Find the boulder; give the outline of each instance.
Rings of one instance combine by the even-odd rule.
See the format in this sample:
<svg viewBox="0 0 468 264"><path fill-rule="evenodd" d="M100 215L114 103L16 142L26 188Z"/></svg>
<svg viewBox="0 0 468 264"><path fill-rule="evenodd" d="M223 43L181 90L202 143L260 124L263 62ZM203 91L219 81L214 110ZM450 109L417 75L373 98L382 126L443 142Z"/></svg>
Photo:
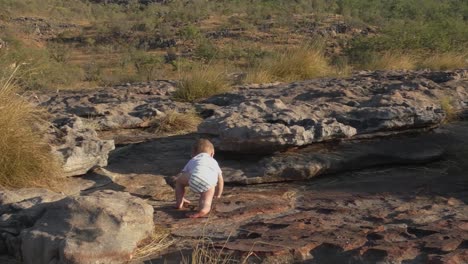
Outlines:
<svg viewBox="0 0 468 264"><path fill-rule="evenodd" d="M450 108L459 111L466 109L468 100L468 78L467 69L451 72L366 72L344 79L329 78L275 85L259 88L241 87L230 93L218 95L203 101L200 107L206 118L199 127L199 133L211 135L219 150L249 153L272 152L290 147L297 147L325 141L375 136L437 126L450 114L442 102L449 97L452 104Z"/></svg>
<svg viewBox="0 0 468 264"><path fill-rule="evenodd" d="M64 176L80 175L84 174L94 167L101 167L106 166L109 152L115 148L113 140L102 140L98 138L96 131L84 124L81 118L74 116L54 120L54 125L49 131L47 138L52 147L52 151L62 163Z"/></svg>
<svg viewBox="0 0 468 264"><path fill-rule="evenodd" d="M54 199L45 199L46 195L39 193L39 196L9 204L3 204L1 208L3 212L0 222L2 252L21 258L24 263L44 264L55 263L125 263L130 260L138 243L150 235L154 228L153 219L153 208L142 200L127 193L111 191L99 191L85 196L69 197L56 195ZM2 193L3 196L19 197L15 191L8 194ZM25 190L18 190L20 196ZM18 200L13 197L6 200Z"/></svg>

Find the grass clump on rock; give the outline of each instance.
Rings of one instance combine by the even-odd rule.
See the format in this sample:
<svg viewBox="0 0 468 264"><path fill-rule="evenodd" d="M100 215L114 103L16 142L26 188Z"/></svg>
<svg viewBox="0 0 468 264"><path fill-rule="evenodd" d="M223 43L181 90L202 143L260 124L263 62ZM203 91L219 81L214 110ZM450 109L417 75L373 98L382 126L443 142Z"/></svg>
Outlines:
<svg viewBox="0 0 468 264"><path fill-rule="evenodd" d="M454 103L453 98L449 97L444 97L440 99L440 104L441 108L444 112L445 113L445 117L444 122L447 123L454 121L459 117L455 107L454 108Z"/></svg>
<svg viewBox="0 0 468 264"><path fill-rule="evenodd" d="M12 77L0 78L0 186L8 188L31 187L53 187L54 180L59 175L60 167L51 153L49 146L42 139L37 130L33 125L41 121L39 110L24 100L15 93L15 87L12 83Z"/></svg>
<svg viewBox="0 0 468 264"><path fill-rule="evenodd" d="M179 100L193 102L203 98L206 98L229 90L230 86L224 71L221 71L218 67L207 65L209 66L197 67L183 73L177 84L177 89L174 95L175 98Z"/></svg>
<svg viewBox="0 0 468 264"><path fill-rule="evenodd" d="M181 113L174 111L168 111L164 116L156 118L150 121L150 127L153 132L159 134L180 134L192 132L196 131L198 126L202 120L196 113L191 112L185 113Z"/></svg>
<svg viewBox="0 0 468 264"><path fill-rule="evenodd" d="M247 82L254 83L262 83L278 81L284 81L284 82L309 79L334 75L337 73L330 64L320 47L314 46L303 46L300 47L289 49L283 52L277 52L259 62L257 67L252 70L247 76Z"/></svg>

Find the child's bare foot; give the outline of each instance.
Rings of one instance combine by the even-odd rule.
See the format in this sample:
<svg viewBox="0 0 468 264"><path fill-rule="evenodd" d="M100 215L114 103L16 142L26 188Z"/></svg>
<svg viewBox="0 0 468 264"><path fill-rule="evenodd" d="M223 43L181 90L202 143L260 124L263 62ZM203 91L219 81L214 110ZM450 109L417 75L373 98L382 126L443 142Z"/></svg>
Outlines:
<svg viewBox="0 0 468 264"><path fill-rule="evenodd" d="M199 218L204 217L209 214L207 213L209 212L204 213L206 212L197 212L199 213L192 214L188 214L186 215L190 218Z"/></svg>
<svg viewBox="0 0 468 264"><path fill-rule="evenodd" d="M177 209L181 209L185 206L184 205L192 203L190 201L184 198L183 198L180 204L176 204L175 207Z"/></svg>

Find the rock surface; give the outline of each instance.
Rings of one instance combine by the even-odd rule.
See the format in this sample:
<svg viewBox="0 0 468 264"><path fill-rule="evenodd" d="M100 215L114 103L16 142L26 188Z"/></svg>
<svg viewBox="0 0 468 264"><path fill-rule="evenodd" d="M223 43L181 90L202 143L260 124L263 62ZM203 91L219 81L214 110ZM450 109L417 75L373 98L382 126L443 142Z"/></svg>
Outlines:
<svg viewBox="0 0 468 264"><path fill-rule="evenodd" d="M38 264L61 263L124 263L130 260L137 244L151 234L154 228L153 219L153 208L142 200L126 193L110 191L99 191L88 195L75 197L68 197L38 190L25 194L31 190L20 190L16 192L2 193L4 203L0 207L2 214L0 221L1 245L0 249L2 254L6 253L23 259L24 263Z"/></svg>
<svg viewBox="0 0 468 264"><path fill-rule="evenodd" d="M224 178L227 183L246 184L253 184L305 180L321 175L343 172L377 166L425 163L436 160L444 156L446 147L451 144L457 144L450 140L450 135L443 133L430 133L425 135L411 135L373 140L365 140L336 143L325 143L298 149L292 149L286 152L264 155L238 155L226 153L218 153L214 156L218 161L223 171ZM195 141L196 135L188 135L157 139L149 142L130 145L119 149L111 154L110 163L106 170L119 174L159 175L170 177L176 175L190 158L190 146Z"/></svg>
<svg viewBox="0 0 468 264"><path fill-rule="evenodd" d="M240 152L272 152L289 147L309 145L313 143L344 138L353 138L384 133L394 133L407 130L430 127L441 123L447 114L441 102L450 97L453 109L462 110L467 109L468 95L468 71L460 70L453 72L367 72L343 79L322 79L275 85L265 88L256 88L242 87L233 92L212 97L202 103L215 105L206 108L205 113L210 116L199 127L199 132L212 135L220 150Z"/></svg>
<svg viewBox="0 0 468 264"><path fill-rule="evenodd" d="M304 146L312 143L347 138L373 137L391 133L436 126L440 124L446 116L447 107L452 107L456 112L467 109L468 95L467 69L443 72L431 71L406 71L362 72L345 79L329 78L283 84L241 86L229 93L212 97L195 105L205 119L198 129L200 133L212 135L220 150L240 152L272 152L295 146ZM173 101L171 95L175 88L174 83L169 81L156 81L148 83L130 84L92 91L63 91L55 94L49 93L37 95L32 101L46 108L56 116L73 114L83 118L97 130L114 130L146 127L148 119L161 115L168 111L187 112L193 109L192 104ZM443 101L451 102L451 106L444 105Z"/></svg>
<svg viewBox="0 0 468 264"><path fill-rule="evenodd" d="M189 240L207 236L213 241L203 246L208 247L213 243L215 248L222 249L224 253L233 252L234 256L242 258L251 255L249 263L419 263L428 263L432 260L440 260L435 263L466 263L468 259L467 249L468 231L466 221L468 209L465 203L459 199L432 195L423 195L388 193L379 194L371 193L346 193L339 191L321 191L317 189L305 189L298 186L264 186L260 187L238 188L229 189L224 197L217 200L209 218L194 220L185 218L186 211L178 212L166 207L156 206L155 219L172 230L172 235ZM155 263L177 263L177 259L163 257L155 258Z"/></svg>
<svg viewBox="0 0 468 264"><path fill-rule="evenodd" d="M336 164L347 160L342 156L336 154L340 152L340 145L345 145L345 154L361 158L348 160L350 166L368 161L367 166L380 159L390 162L415 161L413 165L379 166L362 170L346 171L325 177L318 177L313 180L291 183L279 183L228 187L222 198L216 200L210 217L202 219L187 219L186 214L195 209L190 207L180 211L173 209L173 202L152 201L155 211L155 221L171 230L172 235L184 241L167 250L167 254L157 254L144 263L180 263L182 253L188 258L197 244L200 248L200 237L209 237L205 248L215 247L219 251L241 259L250 256L248 263L350 263L359 264L382 263L408 264L443 263L467 263L468 259L468 206L468 184L466 158L468 154L467 122L442 127L435 135L417 136L411 135L389 139L356 142L354 155L348 148L349 141L327 147L330 158ZM139 150L161 149L168 153L166 159L171 163L177 148L169 149L169 139L175 145L183 146L182 141L191 141L187 136L154 141L150 147L148 143L132 146L145 147ZM314 156L317 151L301 155L301 149L280 154L292 158L300 157L298 162L290 162L299 166L309 156ZM441 149L446 153L441 158L428 163L418 163ZM249 155L229 156L249 168L249 161ZM228 156L218 157L221 165L229 161ZM196 205L197 196L189 193L188 198ZM126 155L138 155L130 148L126 148ZM169 170L156 163L160 171ZM428 146L428 152L419 151L424 149L423 144ZM406 144L407 153L401 152Z"/></svg>
<svg viewBox="0 0 468 264"><path fill-rule="evenodd" d="M50 93L41 94L34 97L31 101L39 105L47 108L50 113L59 117L65 114L72 114L87 120L97 130L106 130L136 128L144 126L145 120L167 111L175 109L181 112L192 108L190 104L172 101L170 95L175 89L174 83L167 81L155 81L155 82L136 84L130 84L94 90L78 91L62 91L56 94Z"/></svg>
<svg viewBox="0 0 468 264"><path fill-rule="evenodd" d="M115 148L113 140L101 140L93 129L85 125L80 117L67 117L54 120L54 125L46 136L52 148L52 151L61 163L63 170L63 176L83 175L91 169L97 167L105 167L107 163L109 152Z"/></svg>
<svg viewBox="0 0 468 264"><path fill-rule="evenodd" d="M82 195L70 197L39 190L18 192L16 196L1 193L0 252L23 257L26 263L48 263L53 260L60 262L82 263L84 258L101 263L116 263L128 261L137 243L153 229L153 222L169 229L172 235L182 242L147 259L146 263L181 263L174 255L192 251L201 236L212 240L209 246L231 252L237 257L251 256L248 263L468 263L468 194L467 187L468 123L464 122L444 126L422 135L418 133L438 126L447 114L441 101L449 98L455 110L466 110L467 96L466 70L452 72L364 72L347 79L324 79L254 88L245 87L233 92L213 97L196 105L205 119L199 131L211 135L218 146L216 157L222 167L227 184L224 196L216 200L209 218L192 220L185 218L191 207L181 210L173 209L173 190L167 185L190 158L190 146L200 134L166 137L121 147L110 153L108 166L78 179L85 189L71 192ZM134 130L145 126L146 119L174 109L182 112L191 109L192 105L172 101L170 94L173 88L172 83L163 81L132 86L123 86L89 93L71 92L37 95L36 100L54 114L57 125L62 117L72 130L76 123L78 131L126 129L130 137ZM71 145L76 146L79 135L70 133ZM140 199L132 196L147 198L155 212ZM198 197L189 193L187 197L195 204ZM79 116L69 120L71 113ZM326 174L330 177L316 177Z"/></svg>

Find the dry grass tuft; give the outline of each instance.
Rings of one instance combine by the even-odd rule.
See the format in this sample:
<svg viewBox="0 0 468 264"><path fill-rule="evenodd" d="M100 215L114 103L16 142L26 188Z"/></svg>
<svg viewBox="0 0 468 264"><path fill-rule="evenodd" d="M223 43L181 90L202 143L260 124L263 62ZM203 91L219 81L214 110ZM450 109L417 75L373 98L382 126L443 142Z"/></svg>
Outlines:
<svg viewBox="0 0 468 264"><path fill-rule="evenodd" d="M408 54L401 53L394 51L396 52L387 52L383 54L377 55L370 61L368 65L366 65L366 69L375 70L411 70L416 68L416 59L412 56Z"/></svg>
<svg viewBox="0 0 468 264"><path fill-rule="evenodd" d="M247 83L256 83L260 84L267 83L273 82L271 81L275 79L271 74L271 73L264 69L259 68L255 68L248 72L245 81Z"/></svg>
<svg viewBox="0 0 468 264"><path fill-rule="evenodd" d="M168 111L164 116L156 118L150 121L150 129L153 133L162 134L180 134L192 132L196 131L198 126L202 120L197 114L192 112L184 113L180 113L173 111Z"/></svg>
<svg viewBox="0 0 468 264"><path fill-rule="evenodd" d="M461 68L468 67L468 54L464 54L451 52L446 52L448 53L443 53L435 54L424 59L420 63L419 68L429 69L436 70L447 70Z"/></svg>
<svg viewBox="0 0 468 264"><path fill-rule="evenodd" d="M444 122L450 122L455 120L458 119L458 114L454 106L454 103L452 98L448 97L444 97L440 99L440 103L441 107L445 114L445 118Z"/></svg>
<svg viewBox="0 0 468 264"><path fill-rule="evenodd" d="M192 252L192 253L188 258L184 258L182 261L183 264L223 264L240 263L231 254L224 251L224 248L218 249L215 246L212 240L207 237L200 238Z"/></svg>
<svg viewBox="0 0 468 264"><path fill-rule="evenodd" d="M209 65L207 66L197 67L182 73L180 79L177 84L177 89L174 95L175 98L184 101L192 102L218 94L229 90L230 86L226 76L226 72L218 67Z"/></svg>
<svg viewBox="0 0 468 264"><path fill-rule="evenodd" d="M278 81L288 82L292 81L309 79L335 75L337 71L333 69L323 52L322 49L316 46L303 46L301 47L293 48L289 49L284 52L278 52L273 56L263 59L256 68L253 69L247 76L246 82L258 83L262 83Z"/></svg>
<svg viewBox="0 0 468 264"><path fill-rule="evenodd" d="M166 229L157 226L149 237L141 242L136 250L133 255L133 260L140 260L148 257L168 248L176 242L176 240L170 238L170 232Z"/></svg>
<svg viewBox="0 0 468 264"><path fill-rule="evenodd" d="M41 118L41 111L25 101L15 93L15 87L12 83L12 76L0 78L0 186L8 188L31 187L40 187L53 188L55 180L58 176L61 170L59 164L51 153L48 145L44 142L34 126L44 121Z"/></svg>

